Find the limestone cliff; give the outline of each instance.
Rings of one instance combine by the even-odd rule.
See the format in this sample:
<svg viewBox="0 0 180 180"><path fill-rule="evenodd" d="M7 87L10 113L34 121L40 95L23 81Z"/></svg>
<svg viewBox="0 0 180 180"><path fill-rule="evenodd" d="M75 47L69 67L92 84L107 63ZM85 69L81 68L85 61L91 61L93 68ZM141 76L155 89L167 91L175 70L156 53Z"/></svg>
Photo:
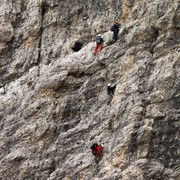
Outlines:
<svg viewBox="0 0 180 180"><path fill-rule="evenodd" d="M180 43L180 0L174 0L91 0L87 1L81 0L15 0L0 0L0 7L0 151L0 179L5 180L123 180L180 180ZM97 165L90 151L90 147L94 141L104 144L104 156ZM112 34L109 30L111 24L115 18L120 20L121 24L118 42L110 44ZM95 45L94 37L101 32L104 42L104 47L100 56L94 57L92 52ZM111 105L107 105L108 97L106 91L106 87L109 82L118 84ZM70 46L75 39L79 39L83 44L83 48L75 53L71 50ZM106 65L99 64L99 60Z"/></svg>

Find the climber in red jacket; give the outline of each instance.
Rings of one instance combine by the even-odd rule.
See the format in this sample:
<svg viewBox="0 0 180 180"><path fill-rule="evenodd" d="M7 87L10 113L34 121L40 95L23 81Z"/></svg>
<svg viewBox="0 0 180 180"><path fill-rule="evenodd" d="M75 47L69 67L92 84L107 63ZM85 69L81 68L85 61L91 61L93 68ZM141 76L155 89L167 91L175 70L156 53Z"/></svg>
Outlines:
<svg viewBox="0 0 180 180"><path fill-rule="evenodd" d="M99 144L95 143L91 146L91 149L92 153L95 157L96 162L99 162L101 159L103 155L103 148L102 144L98 145Z"/></svg>

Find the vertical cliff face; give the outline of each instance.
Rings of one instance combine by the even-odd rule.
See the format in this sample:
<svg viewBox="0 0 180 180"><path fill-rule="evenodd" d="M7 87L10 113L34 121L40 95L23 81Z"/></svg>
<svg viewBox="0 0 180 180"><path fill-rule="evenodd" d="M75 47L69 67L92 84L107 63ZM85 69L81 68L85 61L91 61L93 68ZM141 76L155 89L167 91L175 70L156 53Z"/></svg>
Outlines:
<svg viewBox="0 0 180 180"><path fill-rule="evenodd" d="M3 180L10 179L40 179L45 180L90 179L155 180L159 179L166 180L178 180L180 176L180 137L179 133L180 123L180 8L180 0L151 1L147 0L109 0L95 1L69 0L65 1L57 0L33 0L27 1L19 0L15 1L1 0L0 5L0 114L0 176ZM89 149L93 142L101 142L104 146L104 156L97 165ZM108 30L114 18L119 18L121 22L119 41L109 46L113 33ZM92 53L95 45L94 37L101 32L104 42L104 47L99 57L94 57ZM108 98L106 87L109 82L118 84L111 105L107 105ZM79 52L73 53L70 46L74 39L80 39L84 46ZM98 60L105 63L105 65L100 64Z"/></svg>

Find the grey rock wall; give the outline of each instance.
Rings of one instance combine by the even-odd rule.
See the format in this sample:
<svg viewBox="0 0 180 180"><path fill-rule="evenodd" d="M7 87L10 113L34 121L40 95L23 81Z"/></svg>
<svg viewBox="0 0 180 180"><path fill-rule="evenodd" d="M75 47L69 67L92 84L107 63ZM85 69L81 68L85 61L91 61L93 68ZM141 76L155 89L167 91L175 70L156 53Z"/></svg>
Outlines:
<svg viewBox="0 0 180 180"><path fill-rule="evenodd" d="M101 180L176 180L180 179L180 137L179 132L180 124L180 27L179 23L180 17L180 0L174 0L155 1L145 0L82 1L78 0L71 1L49 0L11 1L4 0L0 2L0 146L0 177L4 180L8 179L73 180ZM112 34L109 29L114 18L120 18L121 26L118 43L110 45ZM104 155L101 161L97 165L89 147L95 142L104 144ZM100 32L105 40L103 49L100 56L93 57L94 38ZM107 105L108 99L106 92L106 87L109 82L117 83L116 91L110 105ZM83 43L83 47L79 52L73 53L70 46L77 37ZM101 65L98 61L105 63L105 65Z"/></svg>

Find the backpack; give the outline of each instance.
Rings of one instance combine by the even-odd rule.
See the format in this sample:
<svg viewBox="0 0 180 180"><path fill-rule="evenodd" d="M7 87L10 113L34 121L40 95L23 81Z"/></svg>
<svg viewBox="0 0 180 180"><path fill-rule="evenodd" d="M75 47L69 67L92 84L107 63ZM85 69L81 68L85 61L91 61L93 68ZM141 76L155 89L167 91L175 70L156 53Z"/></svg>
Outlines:
<svg viewBox="0 0 180 180"><path fill-rule="evenodd" d="M110 31L114 31L114 25L112 25L110 29Z"/></svg>
<svg viewBox="0 0 180 180"><path fill-rule="evenodd" d="M119 30L119 25L115 24L113 24L110 29L111 31L118 32Z"/></svg>
<svg viewBox="0 0 180 180"><path fill-rule="evenodd" d="M99 36L96 37L96 42L97 44L101 44L101 37Z"/></svg>

